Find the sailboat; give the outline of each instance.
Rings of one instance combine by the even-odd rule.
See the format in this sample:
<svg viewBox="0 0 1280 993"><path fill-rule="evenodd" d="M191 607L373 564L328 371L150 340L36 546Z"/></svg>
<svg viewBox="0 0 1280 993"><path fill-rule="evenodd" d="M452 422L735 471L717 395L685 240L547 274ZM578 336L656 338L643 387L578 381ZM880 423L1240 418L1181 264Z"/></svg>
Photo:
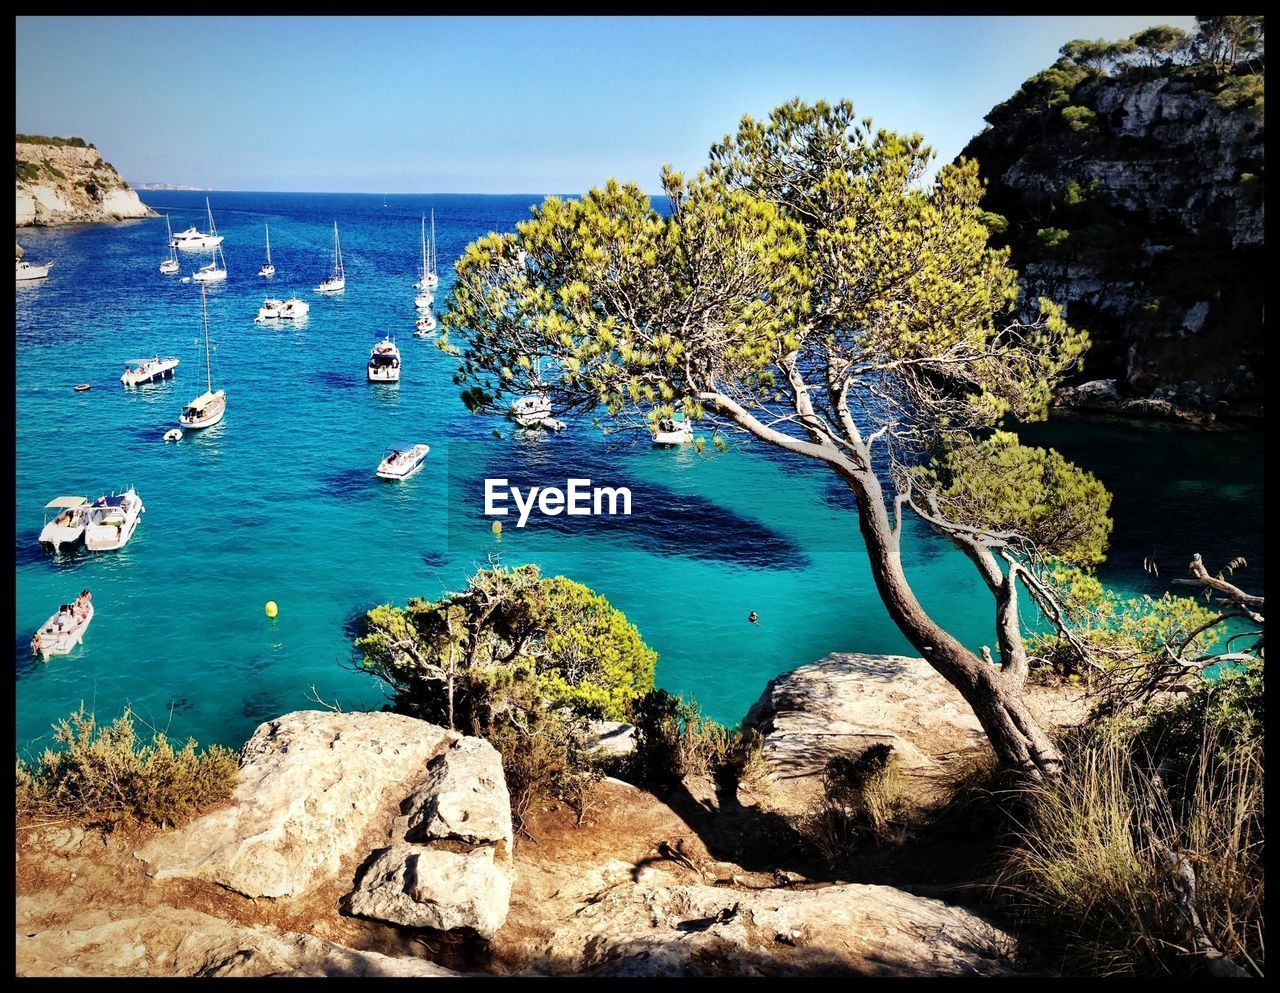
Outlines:
<svg viewBox="0 0 1280 993"><path fill-rule="evenodd" d="M192 274L191 278L198 282L205 283L221 282L227 279L226 265L221 246L222 237L217 235L210 207L208 214L210 229L210 237L213 241L215 255L213 260Z"/></svg>
<svg viewBox="0 0 1280 993"><path fill-rule="evenodd" d="M167 243L169 247L169 257L160 264L159 268L160 274L170 275L178 273L180 266L176 253L176 249L173 244L173 238L169 216L166 214Z"/></svg>
<svg viewBox="0 0 1280 993"><path fill-rule="evenodd" d="M272 262L271 257L269 235L269 225L264 225L266 232L266 262L259 271L258 275L269 278L275 275L276 269Z"/></svg>
<svg viewBox="0 0 1280 993"><path fill-rule="evenodd" d="M179 425L183 428L194 430L208 428L220 422L225 414L226 402L225 391L220 389L216 392L212 390L206 289L202 285L201 290L206 359L207 390L184 407L179 418Z"/></svg>
<svg viewBox="0 0 1280 993"><path fill-rule="evenodd" d="M433 303L432 285L429 280L432 278L428 254L426 234L426 217L422 216L422 257L423 275L415 287L420 290L414 301L416 307L421 310L430 310Z"/></svg>
<svg viewBox="0 0 1280 993"><path fill-rule="evenodd" d="M424 273L420 282L415 284L415 288L430 292L435 290L439 283L437 268L437 259L435 239L434 208L431 212L431 230L430 249L428 253L425 231L423 241L424 263L423 261Z"/></svg>
<svg viewBox="0 0 1280 993"><path fill-rule="evenodd" d="M337 223L334 221L334 267L332 275L315 288L315 292L328 293L336 293L345 289L345 277L342 260Z"/></svg>

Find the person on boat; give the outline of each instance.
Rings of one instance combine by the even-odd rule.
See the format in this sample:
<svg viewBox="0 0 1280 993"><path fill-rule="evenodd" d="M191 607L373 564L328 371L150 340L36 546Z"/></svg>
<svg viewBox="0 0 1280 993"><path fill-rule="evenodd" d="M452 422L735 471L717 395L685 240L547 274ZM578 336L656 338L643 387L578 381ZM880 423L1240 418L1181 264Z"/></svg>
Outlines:
<svg viewBox="0 0 1280 993"><path fill-rule="evenodd" d="M758 614L754 610L749 613L748 619L750 623L754 624L758 624Z"/></svg>
<svg viewBox="0 0 1280 993"><path fill-rule="evenodd" d="M38 655L41 653L42 645L42 641L41 632L37 631L33 637L31 644L32 655Z"/></svg>

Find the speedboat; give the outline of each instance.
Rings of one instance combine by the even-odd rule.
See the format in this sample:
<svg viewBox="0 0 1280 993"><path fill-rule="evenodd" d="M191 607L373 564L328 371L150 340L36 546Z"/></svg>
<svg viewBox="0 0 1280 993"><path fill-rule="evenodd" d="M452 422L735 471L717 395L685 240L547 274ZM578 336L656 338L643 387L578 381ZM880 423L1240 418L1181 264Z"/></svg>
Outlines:
<svg viewBox="0 0 1280 993"><path fill-rule="evenodd" d="M309 311L309 303L296 297L293 297L283 302L280 307L278 316L282 319L291 319L298 320L306 317Z"/></svg>
<svg viewBox="0 0 1280 993"><path fill-rule="evenodd" d="M678 412L672 417L659 419L653 429L653 444L657 446L677 446L693 441L692 422L685 418L682 412Z"/></svg>
<svg viewBox="0 0 1280 993"><path fill-rule="evenodd" d="M127 387L131 387L146 383L150 383L173 377L173 371L181 360L175 357L168 357L162 358L156 356L151 359L130 359L119 381Z"/></svg>
<svg viewBox="0 0 1280 993"><path fill-rule="evenodd" d="M429 445L421 444L402 445L391 448L384 456L375 473L379 478L389 480L403 480L415 473L422 467L429 452Z"/></svg>
<svg viewBox="0 0 1280 993"><path fill-rule="evenodd" d="M277 298L267 298L259 309L256 320L260 321L273 320L281 318L281 310L285 305L284 301Z"/></svg>
<svg viewBox="0 0 1280 993"><path fill-rule="evenodd" d="M174 236L171 245L175 248L185 250L206 250L218 247L223 240L223 236L218 235L213 220L209 200L206 196L206 205L210 229L210 234L201 233L194 225Z"/></svg>
<svg viewBox="0 0 1280 993"><path fill-rule="evenodd" d="M85 529L85 546L91 551L117 550L125 545L132 535L145 508L135 490L131 487L122 493L100 496L88 509L88 523Z"/></svg>
<svg viewBox="0 0 1280 993"><path fill-rule="evenodd" d="M16 260L16 282L36 280L46 278L54 263L50 261L42 266L35 265L24 260Z"/></svg>
<svg viewBox="0 0 1280 993"><path fill-rule="evenodd" d="M83 539L88 519L87 509L88 499L81 496L58 496L46 505L46 519L39 536L39 541L41 545L55 552L59 551L63 546L74 545ZM50 520L48 510L59 511Z"/></svg>
<svg viewBox="0 0 1280 993"><path fill-rule="evenodd" d="M399 351L389 334L381 341L377 342L372 350L367 365L367 377L370 382L379 382L383 383L398 382L400 378L401 357Z"/></svg>
<svg viewBox="0 0 1280 993"><path fill-rule="evenodd" d="M416 320L416 329L414 333L414 337L424 338L428 338L435 330L437 326L437 321L433 314L429 312Z"/></svg>
<svg viewBox="0 0 1280 993"><path fill-rule="evenodd" d="M531 427L538 426L543 420L551 415L551 401L547 395L540 393L519 397L511 404L510 413L513 419L522 427Z"/></svg>
<svg viewBox="0 0 1280 993"><path fill-rule="evenodd" d="M94 614L94 609L91 601L80 598L73 604L63 604L41 627L32 638L31 645L32 654L45 660L54 655L66 655L77 645L81 643Z"/></svg>

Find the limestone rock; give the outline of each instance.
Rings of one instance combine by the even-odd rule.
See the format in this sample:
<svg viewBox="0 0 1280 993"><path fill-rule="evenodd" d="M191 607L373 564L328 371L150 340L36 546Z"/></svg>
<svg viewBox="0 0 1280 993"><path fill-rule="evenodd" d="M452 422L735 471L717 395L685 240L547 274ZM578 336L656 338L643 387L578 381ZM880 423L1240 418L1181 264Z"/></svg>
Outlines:
<svg viewBox="0 0 1280 993"><path fill-rule="evenodd" d="M836 753L860 753L874 743L890 744L902 769L927 772L936 764L930 753L982 746L984 739L980 725L962 696L922 659L888 655L835 653L774 678L747 714L742 726L757 729L764 737L764 752L776 784L773 802L779 809L799 812L808 808L816 792L824 765Z"/></svg>
<svg viewBox="0 0 1280 993"><path fill-rule="evenodd" d="M187 877L210 880L252 897L293 897L337 873L343 862L385 844L388 827L404 797L420 782L428 762L460 737L453 732L409 717L387 713L341 713L301 711L261 724L241 752L241 778L229 805L203 815L181 829L156 838L141 849L137 856L149 864L156 878ZM371 845L365 836L378 835Z"/></svg>
<svg viewBox="0 0 1280 993"><path fill-rule="evenodd" d="M495 848L485 845L467 853L427 848L420 845L399 843L382 852L364 873L351 899L350 908L352 913L408 926L447 930L469 928L484 938L491 938L507 918L512 883L510 874L495 863Z"/></svg>
<svg viewBox="0 0 1280 993"><path fill-rule="evenodd" d="M510 863L513 837L509 795L499 754L488 741L468 736L458 741L429 763L425 780L404 803L408 810L404 836L409 842L425 842L436 839L452 839L473 844L496 843L499 859Z"/></svg>
<svg viewBox="0 0 1280 993"><path fill-rule="evenodd" d="M159 907L142 916L113 919L100 912L90 913L59 929L20 932L16 940L16 971L18 976L238 976L391 976L426 977L458 975L450 970L422 959L393 957L345 947L307 935L268 928L239 926L193 910Z"/></svg>
<svg viewBox="0 0 1280 993"><path fill-rule="evenodd" d="M108 221L159 216L139 200L137 194L92 145L71 145L59 139L47 139L34 142L16 141L17 178L15 187L17 227Z"/></svg>
<svg viewBox="0 0 1280 993"><path fill-rule="evenodd" d="M611 976L906 975L1002 975L1014 972L1007 955L1017 944L1008 934L966 910L885 886L843 883L813 890L769 889L741 891L701 885L664 886L662 874L632 886L614 886L559 927L548 944L566 957L563 969Z"/></svg>
<svg viewBox="0 0 1280 993"><path fill-rule="evenodd" d="M615 721L597 720L590 723L590 730L595 740L590 750L603 757L618 757L628 755L635 751L637 744L635 733L636 729L633 724Z"/></svg>

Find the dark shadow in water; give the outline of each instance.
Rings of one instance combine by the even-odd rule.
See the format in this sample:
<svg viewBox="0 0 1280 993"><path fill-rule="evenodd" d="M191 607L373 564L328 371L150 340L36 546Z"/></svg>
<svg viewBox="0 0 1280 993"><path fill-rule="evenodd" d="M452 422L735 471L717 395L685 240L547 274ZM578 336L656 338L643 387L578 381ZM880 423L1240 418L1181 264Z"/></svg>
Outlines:
<svg viewBox="0 0 1280 993"><path fill-rule="evenodd" d="M432 550L422 554L421 559L426 566L433 568L442 568L447 566L451 560L449 556L446 552Z"/></svg>
<svg viewBox="0 0 1280 993"><path fill-rule="evenodd" d="M349 642L353 642L358 638L364 636L368 631L366 618L367 612L376 605L371 604L367 606L354 608L344 619L342 626L343 635Z"/></svg>
<svg viewBox="0 0 1280 993"><path fill-rule="evenodd" d="M335 498L341 500L354 496L368 495L379 482L376 476L365 467L344 469L322 476L319 481L319 488L323 496Z"/></svg>
<svg viewBox="0 0 1280 993"><path fill-rule="evenodd" d="M260 690L242 698L242 716L255 722L255 726L279 716L284 712L282 704L277 694L269 690Z"/></svg>
<svg viewBox="0 0 1280 993"><path fill-rule="evenodd" d="M312 373L310 378L315 382L330 389L349 389L357 385L359 381L353 373L341 373L330 370L319 370Z"/></svg>

